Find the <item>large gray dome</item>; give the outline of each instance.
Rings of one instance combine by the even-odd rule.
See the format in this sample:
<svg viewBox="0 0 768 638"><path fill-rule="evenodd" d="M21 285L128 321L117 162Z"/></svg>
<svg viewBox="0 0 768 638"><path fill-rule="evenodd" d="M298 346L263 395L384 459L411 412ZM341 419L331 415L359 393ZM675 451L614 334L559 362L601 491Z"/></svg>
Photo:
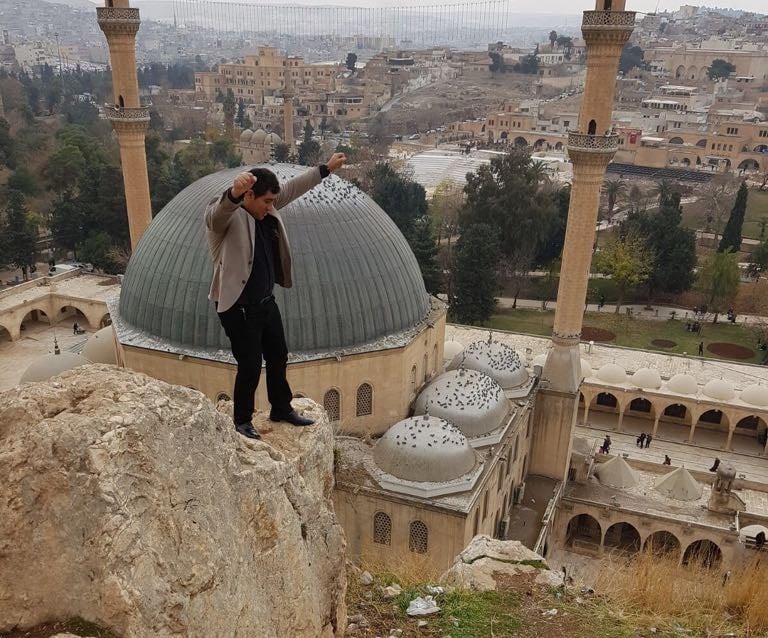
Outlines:
<svg viewBox="0 0 768 638"><path fill-rule="evenodd" d="M275 295L282 312L288 346L291 352L323 351L359 345L412 327L425 319L431 307L414 254L393 222L371 198L348 182L331 175L322 184L281 210L293 256L293 288L286 290L276 285ZM158 339L190 348L229 349L229 342L220 325L212 303L207 298L212 272L202 215L208 202L230 186L240 167L205 176L185 189L163 208L143 235L131 259L123 281L119 307L120 319L132 328ZM269 165L283 183L307 168L283 164Z"/></svg>

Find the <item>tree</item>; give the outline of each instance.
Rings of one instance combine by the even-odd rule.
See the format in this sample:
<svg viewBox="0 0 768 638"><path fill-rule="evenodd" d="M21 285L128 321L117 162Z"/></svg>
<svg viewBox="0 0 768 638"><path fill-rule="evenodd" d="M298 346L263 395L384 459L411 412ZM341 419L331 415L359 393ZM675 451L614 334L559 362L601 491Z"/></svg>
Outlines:
<svg viewBox="0 0 768 638"><path fill-rule="evenodd" d="M28 269L35 264L36 243L37 235L29 220L23 194L15 189L8 193L6 209L6 217L2 235L4 247L3 253L10 264L22 270L24 280L27 279Z"/></svg>
<svg viewBox="0 0 768 638"><path fill-rule="evenodd" d="M27 196L35 196L38 192L38 186L35 178L24 165L20 165L16 170L8 179L6 187L8 191L16 190Z"/></svg>
<svg viewBox="0 0 768 638"><path fill-rule="evenodd" d="M434 295L440 292L441 286L440 270L437 263L437 257L438 249L432 226L432 221L428 214L415 221L412 237L409 243L418 262L427 292Z"/></svg>
<svg viewBox="0 0 768 638"><path fill-rule="evenodd" d="M714 312L713 324L717 322L718 314L731 305L738 290L740 275L736 252L717 252L707 258L699 271L698 278L698 286L708 301L709 309Z"/></svg>
<svg viewBox="0 0 768 638"><path fill-rule="evenodd" d="M227 89L227 94L222 98L225 129L226 134L230 137L232 137L234 126L234 120L237 106L234 94L232 89Z"/></svg>
<svg viewBox="0 0 768 638"><path fill-rule="evenodd" d="M628 43L624 47L621 54L619 64L619 72L625 75L634 68L645 69L644 54L643 49L638 46L632 45Z"/></svg>
<svg viewBox="0 0 768 638"><path fill-rule="evenodd" d="M737 182L729 175L719 175L710 180L703 189L702 194L702 199L707 205L707 214L706 218L707 224L706 231L709 232L713 231L715 236L715 242L717 242L719 233L722 226L722 219L727 209L736 189Z"/></svg>
<svg viewBox="0 0 768 638"><path fill-rule="evenodd" d="M488 66L491 73L503 72L505 69L505 67L502 55L498 52L492 51L488 53L492 63Z"/></svg>
<svg viewBox="0 0 768 638"><path fill-rule="evenodd" d="M306 166L316 165L319 160L320 152L320 146L318 142L312 139L314 130L308 119L304 128L304 137L299 146L298 153L298 163Z"/></svg>
<svg viewBox="0 0 768 638"><path fill-rule="evenodd" d="M724 60L720 58L713 60L707 72L708 76L711 81L716 81L722 78L727 78L736 70L736 66Z"/></svg>
<svg viewBox="0 0 768 638"><path fill-rule="evenodd" d="M366 177L369 184L369 194L376 202L389 216L407 239L412 237L416 220L428 213L425 188L407 177L399 174L387 163L378 163L368 173Z"/></svg>
<svg viewBox="0 0 768 638"><path fill-rule="evenodd" d="M466 229L457 242L456 251L453 265L452 288L450 301L452 318L459 323L472 324L487 321L492 314L495 307L498 289L497 272L499 249L496 229L486 224L476 224Z"/></svg>
<svg viewBox="0 0 768 638"><path fill-rule="evenodd" d="M116 261L113 254L114 250L110 240L110 236L103 231L89 237L80 244L78 248L78 257L82 262L89 263L97 270L108 273L116 273L118 269Z"/></svg>
<svg viewBox="0 0 768 638"><path fill-rule="evenodd" d="M552 49L554 49L554 46L558 38L558 33L554 30L552 30L549 34L549 38L550 44Z"/></svg>
<svg viewBox="0 0 768 638"><path fill-rule="evenodd" d="M206 142L200 139L193 139L186 147L178 152L175 157L175 161L183 166L189 174L191 181L194 181L215 171L215 166L210 154Z"/></svg>
<svg viewBox="0 0 768 638"><path fill-rule="evenodd" d="M244 120L246 116L245 108L245 104L242 99L237 102L237 111L235 117L235 121L242 129L246 128L244 125Z"/></svg>
<svg viewBox="0 0 768 638"><path fill-rule="evenodd" d="M737 193L736 199L727 222L718 248L718 252L737 252L741 250L743 224L747 207L748 192L746 182L742 182Z"/></svg>
<svg viewBox="0 0 768 638"><path fill-rule="evenodd" d="M528 55L521 57L518 63L514 65L515 72L534 75L538 73L538 57L535 55Z"/></svg>
<svg viewBox="0 0 768 638"><path fill-rule="evenodd" d="M682 226L682 212L679 193L671 193L661 204L658 210L650 213L631 210L621 232L643 238L652 258L652 268L647 282L648 286L649 300L655 292L679 293L690 289L694 281L694 271L696 264L696 244L694 231Z"/></svg>
<svg viewBox="0 0 768 638"><path fill-rule="evenodd" d="M646 209L646 198L641 188L636 184L632 184L627 195L627 202L629 205L629 214L635 213L634 214L640 213Z"/></svg>
<svg viewBox="0 0 768 638"><path fill-rule="evenodd" d="M763 239L765 235L766 226L768 226L768 216L762 216L758 222L757 222L760 228L760 239Z"/></svg>
<svg viewBox="0 0 768 638"><path fill-rule="evenodd" d="M570 60L571 56L571 52L573 47L573 43L572 38L568 36L559 35L556 42L559 47L564 50L565 54L565 58Z"/></svg>
<svg viewBox="0 0 768 638"><path fill-rule="evenodd" d="M288 162L290 158L290 147L285 143L280 143L275 146L274 158L276 162L281 163Z"/></svg>
<svg viewBox="0 0 768 638"><path fill-rule="evenodd" d="M628 236L623 239L614 239L594 255L594 269L610 277L616 285L618 293L615 312L618 314L627 289L635 287L647 281L652 269L652 258L645 244L639 239L632 236Z"/></svg>
<svg viewBox="0 0 768 638"><path fill-rule="evenodd" d="M618 199L626 193L626 183L620 179L614 179L610 180L606 180L602 186L607 198L606 220L609 221L612 217L614 209Z"/></svg>
<svg viewBox="0 0 768 638"><path fill-rule="evenodd" d="M84 176L86 167L86 160L82 152L76 145L65 145L58 148L49 158L43 172L52 189L77 190Z"/></svg>
<svg viewBox="0 0 768 638"><path fill-rule="evenodd" d="M355 67L358 57L354 52L347 53L345 64L346 68L351 71L355 71L356 65Z"/></svg>
<svg viewBox="0 0 768 638"><path fill-rule="evenodd" d="M51 214L51 230L54 242L57 247L76 252L76 248L85 238L85 218L82 209L70 191L64 190L54 198Z"/></svg>
<svg viewBox="0 0 768 638"><path fill-rule="evenodd" d="M16 144L10 133L10 126L5 118L0 117L0 162L9 168L14 169L16 166Z"/></svg>
<svg viewBox="0 0 768 638"><path fill-rule="evenodd" d="M678 185L667 179L663 178L657 182L651 192L652 196L657 198L658 204L660 206L674 193L678 191Z"/></svg>

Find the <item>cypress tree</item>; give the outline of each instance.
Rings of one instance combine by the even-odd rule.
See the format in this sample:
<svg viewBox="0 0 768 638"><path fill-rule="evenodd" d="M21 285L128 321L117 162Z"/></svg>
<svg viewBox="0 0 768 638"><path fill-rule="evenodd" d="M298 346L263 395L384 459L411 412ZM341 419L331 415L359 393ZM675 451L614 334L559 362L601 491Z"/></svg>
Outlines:
<svg viewBox="0 0 768 638"><path fill-rule="evenodd" d="M440 271L437 262L438 249L432 227L431 218L425 215L416 221L413 234L409 242L419 265L426 289L431 294L437 294L440 290Z"/></svg>
<svg viewBox="0 0 768 638"><path fill-rule="evenodd" d="M742 239L742 230L747 206L748 192L746 183L742 182L737 194L736 199L723 233L717 252L736 252L740 251Z"/></svg>

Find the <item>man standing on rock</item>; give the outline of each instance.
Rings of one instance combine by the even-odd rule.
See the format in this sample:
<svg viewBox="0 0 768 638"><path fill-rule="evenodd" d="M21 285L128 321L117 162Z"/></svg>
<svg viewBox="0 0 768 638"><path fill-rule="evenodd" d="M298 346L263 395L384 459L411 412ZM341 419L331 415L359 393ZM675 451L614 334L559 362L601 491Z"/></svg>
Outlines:
<svg viewBox="0 0 768 638"><path fill-rule="evenodd" d="M288 352L280 313L273 294L274 283L286 288L292 287L290 249L282 221L276 212L319 184L328 175L344 165L347 156L336 152L326 164L309 170L281 185L273 172L265 168L255 168L238 174L230 188L209 203L205 212L206 232L214 268L209 297L215 303L219 319L230 341L237 368L234 390L234 421L237 432L251 439L259 439L261 435L253 428L254 397L259 381L263 359L266 364L267 392L271 406L270 417L271 421L285 421L296 426L311 426L313 421L297 413L291 405L292 392L286 378Z"/></svg>

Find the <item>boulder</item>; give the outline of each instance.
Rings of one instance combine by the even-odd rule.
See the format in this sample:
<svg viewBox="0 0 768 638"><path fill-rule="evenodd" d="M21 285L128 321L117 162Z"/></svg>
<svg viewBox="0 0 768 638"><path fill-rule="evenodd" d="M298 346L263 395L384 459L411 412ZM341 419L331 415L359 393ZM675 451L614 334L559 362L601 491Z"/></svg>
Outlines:
<svg viewBox="0 0 768 638"><path fill-rule="evenodd" d="M308 429L273 423L261 442L237 436L230 420L199 392L110 366L88 365L42 383L25 384L0 394L0 595L0 632L75 615L106 626L125 638L204 637L341 637L346 626L345 537L332 509L333 470L333 433L323 410L307 399L296 403L319 421ZM261 416L253 421L257 428L265 424Z"/></svg>
<svg viewBox="0 0 768 638"><path fill-rule="evenodd" d="M480 591L496 590L496 578L498 574L511 575L528 574L539 584L556 586L562 582L562 577L557 573L549 570L543 557L529 549L517 540L505 541L494 539L485 535L477 535L457 557L454 563L441 577L441 582L451 586Z"/></svg>

